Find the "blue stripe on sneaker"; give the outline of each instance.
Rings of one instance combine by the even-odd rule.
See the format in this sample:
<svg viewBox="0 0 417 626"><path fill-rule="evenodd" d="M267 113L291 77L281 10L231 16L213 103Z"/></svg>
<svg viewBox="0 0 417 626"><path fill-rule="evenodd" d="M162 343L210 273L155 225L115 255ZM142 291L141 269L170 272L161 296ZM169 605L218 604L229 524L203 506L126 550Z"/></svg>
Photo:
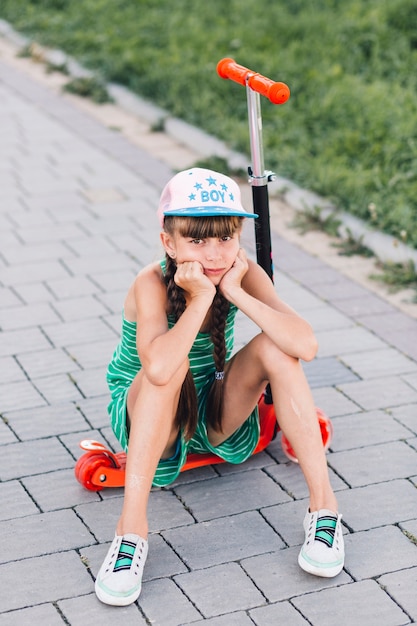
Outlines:
<svg viewBox="0 0 417 626"><path fill-rule="evenodd" d="M315 536L315 540L319 541L323 543L329 547L332 547L337 523L337 517L333 516L323 516L317 519Z"/></svg>

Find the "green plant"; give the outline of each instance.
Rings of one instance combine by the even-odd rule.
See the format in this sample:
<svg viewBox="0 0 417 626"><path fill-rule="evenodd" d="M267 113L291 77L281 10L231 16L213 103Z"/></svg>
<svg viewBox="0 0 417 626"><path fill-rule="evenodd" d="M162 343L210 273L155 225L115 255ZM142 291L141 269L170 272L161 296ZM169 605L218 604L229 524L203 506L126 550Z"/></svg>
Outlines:
<svg viewBox="0 0 417 626"><path fill-rule="evenodd" d="M315 207L312 209L297 212L297 213L291 225L298 230L301 234L305 234L310 231L315 230L322 231L332 236L336 236L338 233L338 229L340 225L340 221L334 213L330 213L324 217L323 211L319 207Z"/></svg>
<svg viewBox="0 0 417 626"><path fill-rule="evenodd" d="M381 274L372 274L370 278L383 283L389 287L391 291L395 292L405 288L413 288L417 289L417 273L413 262L411 261L405 263L401 263L385 262L387 263L378 262L377 267L381 270Z"/></svg>
<svg viewBox="0 0 417 626"><path fill-rule="evenodd" d="M363 244L363 236L356 240L348 229L347 236L339 241L331 244L335 247L339 249L338 255L345 256L349 257L357 255L368 258L373 257L374 255L373 251L369 248Z"/></svg>
<svg viewBox="0 0 417 626"><path fill-rule="evenodd" d="M71 80L63 86L64 91L84 97L92 99L95 102L100 104L112 102L114 101L108 92L105 84L101 80L94 77L78 77Z"/></svg>

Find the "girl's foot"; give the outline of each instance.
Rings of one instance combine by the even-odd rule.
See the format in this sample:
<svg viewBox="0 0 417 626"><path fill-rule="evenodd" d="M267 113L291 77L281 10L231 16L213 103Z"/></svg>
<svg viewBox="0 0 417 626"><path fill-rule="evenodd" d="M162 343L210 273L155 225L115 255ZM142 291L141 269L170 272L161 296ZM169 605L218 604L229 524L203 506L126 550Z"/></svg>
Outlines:
<svg viewBox="0 0 417 626"><path fill-rule="evenodd" d="M341 515L326 509L312 512L307 511L304 521L305 539L304 543L298 557L298 562L301 568L307 572L314 575L324 577L334 577L339 574L343 568L344 562L344 543L341 522Z"/></svg>
<svg viewBox="0 0 417 626"><path fill-rule="evenodd" d="M99 571L95 584L96 595L103 603L116 606L125 606L137 601L141 591L143 570L148 551L148 542L136 534L127 534L123 536L116 535L109 549L105 559Z"/></svg>

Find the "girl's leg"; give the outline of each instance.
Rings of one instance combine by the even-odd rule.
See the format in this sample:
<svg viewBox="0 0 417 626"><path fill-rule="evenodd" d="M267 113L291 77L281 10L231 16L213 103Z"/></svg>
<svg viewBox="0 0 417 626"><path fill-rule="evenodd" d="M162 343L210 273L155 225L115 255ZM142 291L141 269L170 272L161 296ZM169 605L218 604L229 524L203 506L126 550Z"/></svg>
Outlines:
<svg viewBox="0 0 417 626"><path fill-rule="evenodd" d="M112 605L129 605L141 595L142 576L148 550L147 536L148 532L147 513L148 499L157 465L161 457L171 455L178 432L174 425L175 418L181 387L188 368L184 365L168 385L162 386L152 385L142 370L132 383L128 396L127 409L130 420L129 446L127 456L124 501L121 516L118 523L115 536L96 578L95 587L97 596L102 602Z"/></svg>
<svg viewBox="0 0 417 626"><path fill-rule="evenodd" d="M160 458L169 458L174 453L178 431L175 427L174 423L181 387L188 368L187 363L166 386L158 386L152 385L141 370L133 382L129 391L127 403L127 409L130 420L129 444L127 456L124 499L122 511L117 527L117 534L135 533L146 539L148 533L147 512L148 501L153 479Z"/></svg>
<svg viewBox="0 0 417 626"><path fill-rule="evenodd" d="M306 480L310 497L310 511L325 509L337 511L337 501L330 483L327 465L313 398L301 365L298 360L283 353L273 344L265 334L260 334L235 355L229 364L226 374L225 383L223 433L209 431L209 437L212 445L218 445L233 433L243 422L253 409L268 381L271 386L275 410L280 427L292 445Z"/></svg>

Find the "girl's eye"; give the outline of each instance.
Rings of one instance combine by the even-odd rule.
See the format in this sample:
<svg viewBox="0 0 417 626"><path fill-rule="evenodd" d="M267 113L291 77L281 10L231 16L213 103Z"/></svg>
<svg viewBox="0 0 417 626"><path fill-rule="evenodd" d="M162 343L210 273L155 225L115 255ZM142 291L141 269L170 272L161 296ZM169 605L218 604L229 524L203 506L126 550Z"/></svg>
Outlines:
<svg viewBox="0 0 417 626"><path fill-rule="evenodd" d="M203 239L193 239L192 238L191 243L198 245L202 243L203 241Z"/></svg>
<svg viewBox="0 0 417 626"><path fill-rule="evenodd" d="M221 239L221 241L227 242L225 241L229 241L233 238L230 236L223 236Z"/></svg>

